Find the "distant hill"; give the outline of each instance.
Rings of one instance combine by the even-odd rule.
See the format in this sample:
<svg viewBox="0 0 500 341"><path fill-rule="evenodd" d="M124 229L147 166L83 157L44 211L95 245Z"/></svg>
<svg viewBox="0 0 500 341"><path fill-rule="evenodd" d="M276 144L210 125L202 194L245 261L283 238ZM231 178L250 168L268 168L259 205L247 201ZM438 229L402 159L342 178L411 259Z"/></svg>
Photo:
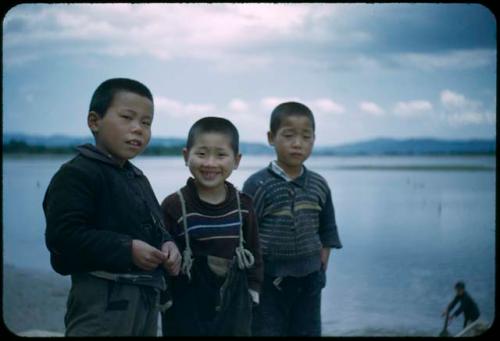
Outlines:
<svg viewBox="0 0 500 341"><path fill-rule="evenodd" d="M74 137L63 135L55 135L47 136L33 135L18 133L13 134L7 133L3 133L3 146L13 141L23 142L31 146L59 147L75 146L80 144L93 142L93 139L91 136L85 137Z"/></svg>
<svg viewBox="0 0 500 341"><path fill-rule="evenodd" d="M67 153L71 152L73 147L86 143L93 143L93 137L77 137L61 135L41 136L42 135L16 134L7 133L3 135L3 146L4 152L20 152L25 151L33 153L48 153L55 150L58 153ZM160 155L166 154L171 155L179 155L181 149L185 146L186 140L182 138L169 138L153 137L145 153ZM240 142L240 149L242 153L255 154L268 154L273 153L273 149L266 144Z"/></svg>
<svg viewBox="0 0 500 341"><path fill-rule="evenodd" d="M448 140L425 138L400 139L382 138L378 138L359 142L331 147L320 147L316 148L315 153L322 155L412 155L435 154L496 154L496 140L492 139L478 139Z"/></svg>
<svg viewBox="0 0 500 341"><path fill-rule="evenodd" d="M496 139L477 139L447 140L427 138L398 139L386 138L378 138L354 143L332 146L317 146L314 150L314 155L417 155L440 154L496 154ZM34 153L40 152L47 153L54 149L61 153L71 151L73 147L80 144L93 142L93 137L74 137L62 135L44 136L21 134L3 134L3 152L19 152L19 148L30 149ZM185 139L179 138L169 138L153 137L145 154L166 155L178 155L185 143ZM248 154L270 154L274 151L269 145L262 143L254 143L240 142L241 153Z"/></svg>

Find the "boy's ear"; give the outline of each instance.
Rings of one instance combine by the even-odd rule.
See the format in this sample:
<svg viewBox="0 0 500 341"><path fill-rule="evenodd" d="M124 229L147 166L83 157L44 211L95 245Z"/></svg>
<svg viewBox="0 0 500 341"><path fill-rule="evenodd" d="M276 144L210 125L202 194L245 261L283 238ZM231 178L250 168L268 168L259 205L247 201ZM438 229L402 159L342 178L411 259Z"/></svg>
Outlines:
<svg viewBox="0 0 500 341"><path fill-rule="evenodd" d="M239 153L235 156L235 164L233 169L235 170L236 169L239 167L239 164L241 160L242 155L243 154Z"/></svg>
<svg viewBox="0 0 500 341"><path fill-rule="evenodd" d="M87 121L88 127L89 127L93 134L97 133L99 129L99 122L101 118L95 111L90 111L88 114Z"/></svg>
<svg viewBox="0 0 500 341"><path fill-rule="evenodd" d="M273 146L274 144L274 137L272 132L270 131L267 132L267 137L269 145Z"/></svg>
<svg viewBox="0 0 500 341"><path fill-rule="evenodd" d="M188 160L189 150L187 148L183 148L182 150L183 156L185 163L186 167L188 164Z"/></svg>

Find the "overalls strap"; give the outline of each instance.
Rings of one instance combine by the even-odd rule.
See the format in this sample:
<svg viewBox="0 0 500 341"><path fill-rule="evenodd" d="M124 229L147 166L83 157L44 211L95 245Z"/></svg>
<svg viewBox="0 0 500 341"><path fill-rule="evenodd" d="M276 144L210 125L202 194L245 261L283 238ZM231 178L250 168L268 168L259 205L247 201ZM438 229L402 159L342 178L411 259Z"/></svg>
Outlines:
<svg viewBox="0 0 500 341"><path fill-rule="evenodd" d="M240 269L249 268L254 265L254 257L250 251L244 248L243 243L244 243L243 228L243 222L241 209L240 194L238 190L236 190L236 196L239 219L239 245L235 250L237 262ZM186 206L184 197L180 189L177 193L180 199L182 214L183 226L186 246L183 252L183 256L181 268L181 271L191 279L191 275L190 270L192 266L193 260L192 252L190 244L188 229Z"/></svg>

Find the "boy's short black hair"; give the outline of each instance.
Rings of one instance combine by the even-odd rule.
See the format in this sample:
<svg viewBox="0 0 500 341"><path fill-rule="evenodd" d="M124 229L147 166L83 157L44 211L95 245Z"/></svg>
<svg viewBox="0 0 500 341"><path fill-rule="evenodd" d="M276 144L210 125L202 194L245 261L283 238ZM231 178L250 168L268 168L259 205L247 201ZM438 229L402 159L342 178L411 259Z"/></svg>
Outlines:
<svg viewBox="0 0 500 341"><path fill-rule="evenodd" d="M213 117L205 117L200 119L193 124L189 131L186 146L188 150L192 147L195 142L195 140L200 134L204 133L208 133L212 132L227 135L230 139L230 144L236 156L239 152L239 136L237 128L228 120L224 118L218 117Z"/></svg>
<svg viewBox="0 0 500 341"><path fill-rule="evenodd" d="M272 134L276 134L281 125L282 121L285 117L296 115L297 116L306 116L310 121L314 132L315 126L314 117L312 111L305 105L301 103L297 102L285 102L280 104L272 111L270 121L270 130Z"/></svg>
<svg viewBox="0 0 500 341"><path fill-rule="evenodd" d="M464 290L465 288L465 283L462 281L458 281L455 285L455 289L459 290L460 289Z"/></svg>
<svg viewBox="0 0 500 341"><path fill-rule="evenodd" d="M101 117L103 117L108 109L116 93L120 91L128 91L147 98L153 102L153 96L149 89L143 84L136 80L125 78L112 78L101 83L95 90L90 102L89 112L92 111L96 112Z"/></svg>

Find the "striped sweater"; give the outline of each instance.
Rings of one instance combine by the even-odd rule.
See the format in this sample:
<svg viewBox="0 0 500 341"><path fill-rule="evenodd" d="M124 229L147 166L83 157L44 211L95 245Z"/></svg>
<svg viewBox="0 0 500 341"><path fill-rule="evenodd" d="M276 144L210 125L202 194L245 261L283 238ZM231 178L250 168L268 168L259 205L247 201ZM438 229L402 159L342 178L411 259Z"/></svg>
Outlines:
<svg viewBox="0 0 500 341"><path fill-rule="evenodd" d="M186 185L181 189L186 205L186 217L191 248L195 259L197 255L208 256L208 255L220 257L227 259L233 259L236 248L239 244L239 235L240 221L236 198L237 192L233 185L227 182L228 194L223 202L215 205L205 202L200 199L195 186L193 178L189 178ZM240 192L241 209L243 224L244 247L252 253L255 259L255 265L247 271L249 287L254 290L259 291L263 276L262 263L262 258L259 243L257 224L250 197ZM166 229L172 235L181 252L186 248L181 203L177 193L173 193L164 199L161 205L164 215Z"/></svg>
<svg viewBox="0 0 500 341"><path fill-rule="evenodd" d="M258 221L260 238L266 274L273 276L304 276L319 269L321 265L320 252L322 247L338 248L342 247L338 234L331 194L328 184L324 178L318 174L305 168L302 174L292 181L287 181L273 169L271 165L250 176L244 184L243 191L253 197L253 201Z"/></svg>

